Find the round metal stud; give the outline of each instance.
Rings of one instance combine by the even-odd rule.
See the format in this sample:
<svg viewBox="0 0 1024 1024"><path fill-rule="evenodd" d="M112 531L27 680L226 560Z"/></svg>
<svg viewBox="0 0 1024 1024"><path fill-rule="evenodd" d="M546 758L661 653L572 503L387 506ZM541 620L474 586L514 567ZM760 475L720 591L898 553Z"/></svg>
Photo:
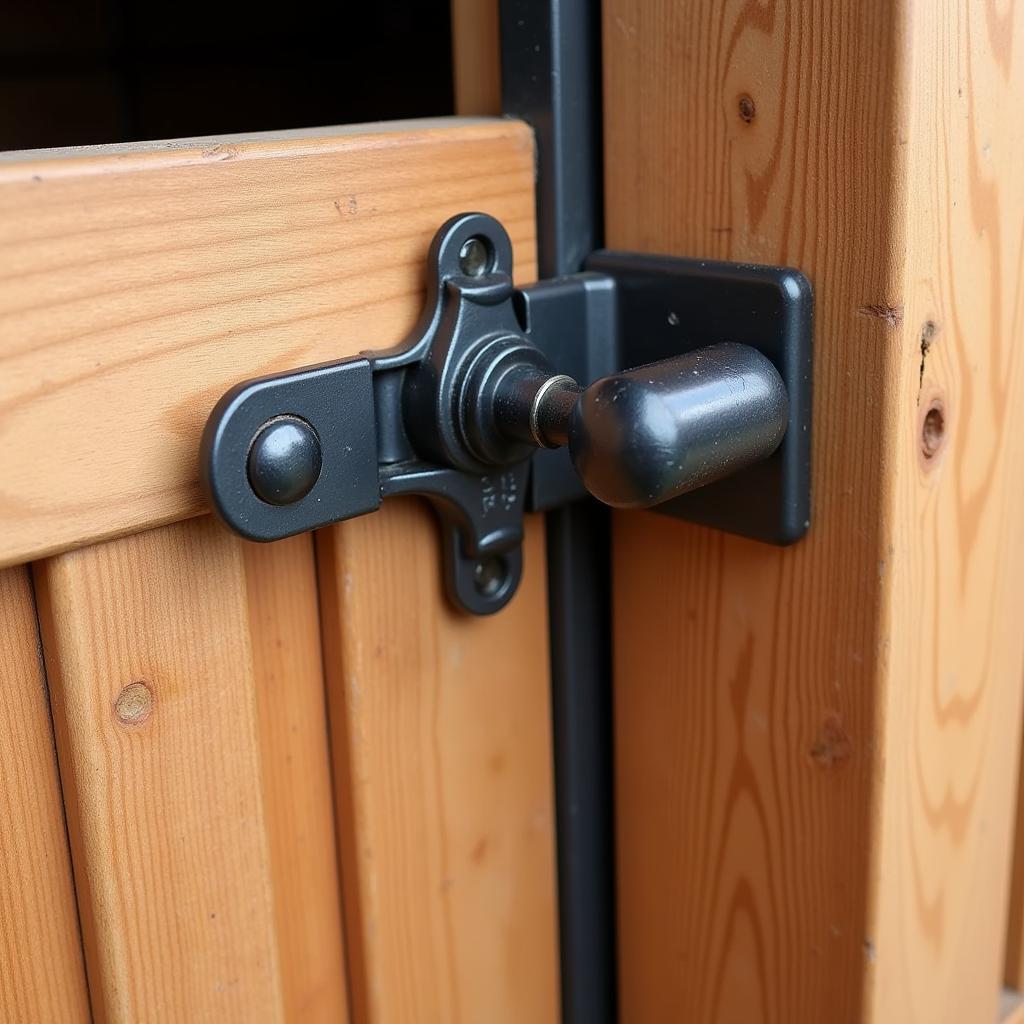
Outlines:
<svg viewBox="0 0 1024 1024"><path fill-rule="evenodd" d="M269 421L260 428L253 441L248 458L248 477L253 490L260 499L272 505L287 505L295 503L309 493L319 478L322 466L322 453L319 439L309 423L295 416L281 416Z"/></svg>

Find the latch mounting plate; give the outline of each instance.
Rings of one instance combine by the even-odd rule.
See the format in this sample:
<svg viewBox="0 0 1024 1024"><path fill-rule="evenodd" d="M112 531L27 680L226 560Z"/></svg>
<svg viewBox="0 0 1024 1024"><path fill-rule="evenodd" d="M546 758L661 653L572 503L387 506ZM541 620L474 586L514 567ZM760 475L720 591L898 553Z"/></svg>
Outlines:
<svg viewBox="0 0 1024 1024"><path fill-rule="evenodd" d="M605 250L595 252L586 262L587 270L609 276L615 283L619 368L646 364L724 341L741 343L761 351L775 366L785 383L789 399L789 425L780 447L772 456L727 477L656 506L652 511L775 545L788 545L800 539L809 528L811 515L811 442L813 297L807 277L792 268L688 259Z"/></svg>

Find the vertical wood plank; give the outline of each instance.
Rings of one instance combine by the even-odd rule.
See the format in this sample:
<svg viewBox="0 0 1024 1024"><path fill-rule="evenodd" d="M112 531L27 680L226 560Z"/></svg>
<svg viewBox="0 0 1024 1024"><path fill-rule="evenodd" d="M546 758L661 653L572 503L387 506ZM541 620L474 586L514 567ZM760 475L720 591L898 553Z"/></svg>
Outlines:
<svg viewBox="0 0 1024 1024"><path fill-rule="evenodd" d="M255 680L240 542L205 518L59 556L38 565L37 586L94 1012L99 1020L138 1021L155 1014L171 1020L268 1021L284 1019L279 954L274 925L265 810L260 788Z"/></svg>
<svg viewBox="0 0 1024 1024"><path fill-rule="evenodd" d="M884 417L879 414L879 386L894 374L895 334L885 319L857 314L859 306L899 301L893 219L895 8L885 2L788 1L760 12L742 3L605 0L606 239L610 245L699 257L795 264L808 274L815 289L813 520L809 537L783 551L646 513L616 516L614 523L616 807L621 1009L624 1020L809 1024L862 1020L870 871L870 794L876 763L877 668L881 592Z"/></svg>
<svg viewBox="0 0 1024 1024"><path fill-rule="evenodd" d="M1024 120L1024 4L946 1L901 4L903 65L900 167L905 171L902 222L906 257L897 286L903 313L893 377L879 396L890 412L885 473L882 628L878 637L882 769L877 776L876 881L867 937L876 953L866 978L874 1020L897 1022L955 1022L996 1017L1001 985L1022 715L1024 571L1024 360L1019 342L1024 334Z"/></svg>
<svg viewBox="0 0 1024 1024"><path fill-rule="evenodd" d="M242 544L251 637L262 769L262 790L268 831L275 918L286 1020L343 1024L348 1018L340 892L335 834L315 563L312 536L305 535L270 544Z"/></svg>
<svg viewBox="0 0 1024 1024"><path fill-rule="evenodd" d="M807 539L784 552L648 515L620 515L615 526L617 811L622 1014L625 1020L948 1022L996 1019L1020 710L1024 560L1019 526L1024 510L1024 378L1016 341L1024 329L1024 195L1021 191L1024 11L1014 3L788 0L767 6L735 1L604 0L607 238L609 245L700 257L794 264L809 273L816 291L813 526Z"/></svg>
<svg viewBox="0 0 1024 1024"><path fill-rule="evenodd" d="M75 897L45 680L42 671L34 603L28 571L22 567L0 571L0 821L0 1019L11 1024L33 1024L40 1021L88 1022L89 1008Z"/></svg>
<svg viewBox="0 0 1024 1024"><path fill-rule="evenodd" d="M451 0L452 46L455 110L460 115L498 115L501 111L501 62L498 0Z"/></svg>
<svg viewBox="0 0 1024 1024"><path fill-rule="evenodd" d="M428 507L415 501L390 501L376 514L322 532L317 537L341 852L354 1019L360 1022L474 1021L551 1022L558 1020L558 969L546 600L542 521L531 516L525 549L525 575L519 592L505 611L481 619L452 611L442 592L437 526Z"/></svg>

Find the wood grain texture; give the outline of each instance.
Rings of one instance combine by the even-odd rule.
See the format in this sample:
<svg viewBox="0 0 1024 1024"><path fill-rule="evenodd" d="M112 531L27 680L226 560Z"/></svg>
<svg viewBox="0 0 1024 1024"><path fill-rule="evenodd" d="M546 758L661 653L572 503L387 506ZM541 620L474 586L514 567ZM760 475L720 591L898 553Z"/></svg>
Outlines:
<svg viewBox="0 0 1024 1024"><path fill-rule="evenodd" d="M501 56L498 0L451 0L452 47L455 108L460 115L495 115L501 112Z"/></svg>
<svg viewBox="0 0 1024 1024"><path fill-rule="evenodd" d="M816 291L813 527L806 541L781 551L649 515L618 515L615 526L617 810L622 1017L625 1021L932 1022L997 1019L1010 829L1020 716L1022 560L1019 525L1024 509L1020 337L1024 194L1020 193L1023 11L1012 3L790 0L767 6L742 1L605 0L607 244L693 256L794 264L809 274Z"/></svg>
<svg viewBox="0 0 1024 1024"><path fill-rule="evenodd" d="M1002 970L1022 713L1024 639L1019 617L1024 601L1024 362L1018 342L1024 333L1024 127L1024 3L945 2L906 5L905 90L905 260L900 291L904 307L898 374L890 394L895 413L886 447L892 454L886 506L886 602L879 649L884 715L876 884L869 934L879 952L869 981L874 1019L907 1022L990 1020L995 1016Z"/></svg>
<svg viewBox="0 0 1024 1024"><path fill-rule="evenodd" d="M268 831L275 919L286 1020L343 1024L348 1018L341 910L316 576L312 536L304 535L271 544L242 544L262 766L261 784Z"/></svg>
<svg viewBox="0 0 1024 1024"><path fill-rule="evenodd" d="M415 322L422 300L425 255L432 235L448 216L475 208L495 215L506 225L517 248L517 271L533 274L534 209L532 135L524 125L504 120L442 120L5 156L0 162L0 446L6 452L0 502L0 566L196 514L204 508L197 482L197 445L206 416L223 391L241 379L396 344Z"/></svg>
<svg viewBox="0 0 1024 1024"><path fill-rule="evenodd" d="M436 522L427 505L408 500L387 502L379 513L321 532L317 538L353 1011L358 1022L480 1021L555 1022L559 1015L557 934L546 599L542 519L529 517L523 583L509 607L493 617L477 618L450 610L442 591Z"/></svg>
<svg viewBox="0 0 1024 1024"><path fill-rule="evenodd" d="M323 707L309 538L258 554L206 517L58 556L37 566L37 586L94 1012L99 1020L130 1021L146 1019L267 1021L344 1019L343 967Z"/></svg>
<svg viewBox="0 0 1024 1024"><path fill-rule="evenodd" d="M3 761L0 779L0 1019L11 1024L33 1024L40 1021L87 1022L90 1018L80 933L45 679L42 668L33 595L26 568L0 570L0 749Z"/></svg>

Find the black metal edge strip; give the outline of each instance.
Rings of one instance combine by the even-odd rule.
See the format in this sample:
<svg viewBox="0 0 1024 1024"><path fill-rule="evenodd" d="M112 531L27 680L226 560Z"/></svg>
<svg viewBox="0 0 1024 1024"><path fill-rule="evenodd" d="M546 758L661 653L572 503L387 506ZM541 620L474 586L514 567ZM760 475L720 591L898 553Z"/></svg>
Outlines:
<svg viewBox="0 0 1024 1024"><path fill-rule="evenodd" d="M543 279L575 273L600 242L602 222L600 4L593 0L501 0L502 103L504 114L524 119L534 128L537 148L537 211L539 276Z"/></svg>
<svg viewBox="0 0 1024 1024"><path fill-rule="evenodd" d="M589 498L546 514L559 905L562 1014L565 1024L609 1024L617 1019L611 689L610 512ZM602 200L600 4L593 0L501 0L501 48L503 111L526 121L534 127L537 150L538 265L542 279L575 273L601 241Z"/></svg>

